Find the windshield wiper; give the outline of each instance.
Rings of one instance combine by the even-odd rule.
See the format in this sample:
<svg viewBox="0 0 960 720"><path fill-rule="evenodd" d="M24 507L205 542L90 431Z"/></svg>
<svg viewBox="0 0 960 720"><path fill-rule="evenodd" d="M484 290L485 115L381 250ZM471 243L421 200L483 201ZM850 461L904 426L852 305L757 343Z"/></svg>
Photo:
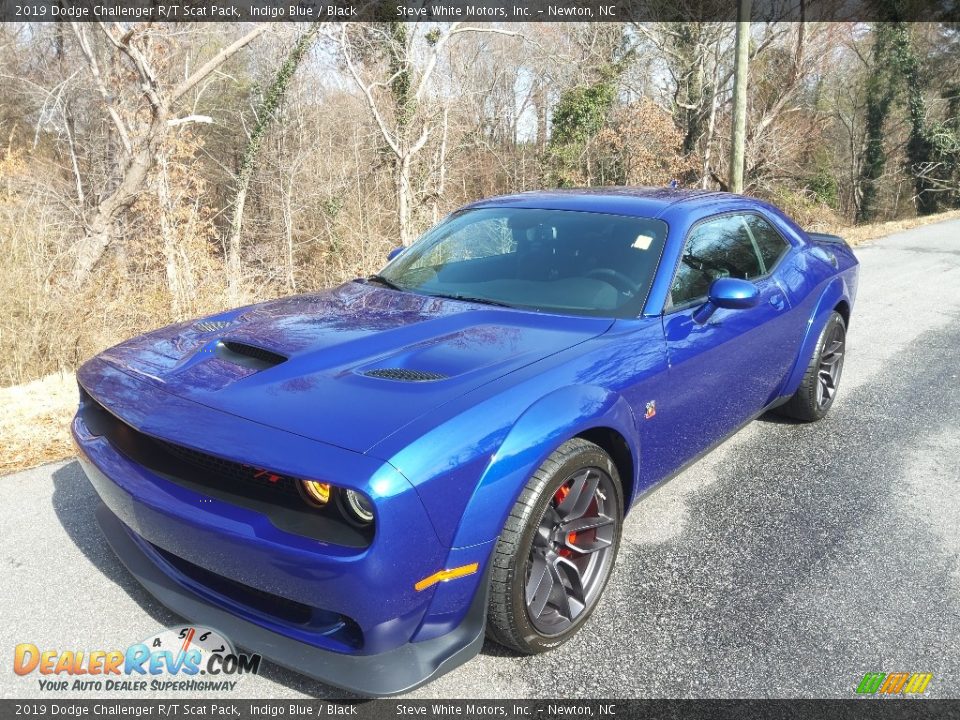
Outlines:
<svg viewBox="0 0 960 720"><path fill-rule="evenodd" d="M367 277L365 281L377 283L394 290L405 290L407 289L397 284L380 274L374 274Z"/></svg>
<svg viewBox="0 0 960 720"><path fill-rule="evenodd" d="M447 298L461 301L500 307L514 307L513 305L504 302L486 298L457 294L432 294L433 297Z"/></svg>

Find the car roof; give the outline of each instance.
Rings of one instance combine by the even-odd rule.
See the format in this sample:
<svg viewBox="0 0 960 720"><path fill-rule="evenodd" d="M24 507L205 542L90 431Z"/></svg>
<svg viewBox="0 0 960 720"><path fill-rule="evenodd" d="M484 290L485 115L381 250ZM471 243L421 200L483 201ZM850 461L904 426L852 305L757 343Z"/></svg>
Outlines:
<svg viewBox="0 0 960 720"><path fill-rule="evenodd" d="M756 203L754 199L732 193L693 189L678 189L666 187L634 187L613 186L604 187L531 191L489 198L467 205L462 209L477 209L487 207L508 207L596 212L651 218L660 217L668 208L687 203L718 205L750 205Z"/></svg>

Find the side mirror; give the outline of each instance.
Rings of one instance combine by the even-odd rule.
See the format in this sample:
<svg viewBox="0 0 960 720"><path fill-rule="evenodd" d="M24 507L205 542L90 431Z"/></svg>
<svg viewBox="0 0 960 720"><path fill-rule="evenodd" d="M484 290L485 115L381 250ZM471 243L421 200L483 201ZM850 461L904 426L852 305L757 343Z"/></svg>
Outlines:
<svg viewBox="0 0 960 720"><path fill-rule="evenodd" d="M719 308L734 309L743 309L752 307L758 304L760 294L757 286L746 280L734 278L720 278L713 281L709 289L708 301Z"/></svg>
<svg viewBox="0 0 960 720"><path fill-rule="evenodd" d="M746 280L726 277L714 280L709 289L707 302L693 313L692 320L702 325L711 317L717 308L734 309L743 309L754 307L759 301L759 289L752 283Z"/></svg>
<svg viewBox="0 0 960 720"><path fill-rule="evenodd" d="M405 250L405 247L401 246L392 249L387 255L387 260L391 261Z"/></svg>

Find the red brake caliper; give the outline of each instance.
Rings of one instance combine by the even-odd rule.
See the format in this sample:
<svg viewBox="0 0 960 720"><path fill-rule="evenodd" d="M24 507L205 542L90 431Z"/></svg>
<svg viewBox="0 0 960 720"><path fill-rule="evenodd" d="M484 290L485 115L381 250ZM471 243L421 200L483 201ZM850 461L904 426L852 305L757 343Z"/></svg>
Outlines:
<svg viewBox="0 0 960 720"><path fill-rule="evenodd" d="M570 492L570 488L567 484L558 489L554 497L554 502L555 506L559 506ZM561 556L568 557L573 556L573 551L566 547L561 547L558 551ZM576 532L570 532L567 536L567 542L570 544L575 544L577 536Z"/></svg>

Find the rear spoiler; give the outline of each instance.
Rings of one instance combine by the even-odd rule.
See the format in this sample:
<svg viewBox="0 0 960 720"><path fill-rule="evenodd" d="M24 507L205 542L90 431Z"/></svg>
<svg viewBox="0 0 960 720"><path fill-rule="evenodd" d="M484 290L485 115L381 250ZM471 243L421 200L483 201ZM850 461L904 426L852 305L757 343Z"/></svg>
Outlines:
<svg viewBox="0 0 960 720"><path fill-rule="evenodd" d="M840 245L845 247L849 247L846 241L841 237L837 235L822 233L818 233L808 232L809 238L818 244L835 245Z"/></svg>
<svg viewBox="0 0 960 720"><path fill-rule="evenodd" d="M835 269L839 269L842 264L846 267L851 264L856 264L856 260L852 250L847 242L841 237L837 235L821 233L807 233L812 242L811 253L828 264ZM843 264L839 258L845 258Z"/></svg>

